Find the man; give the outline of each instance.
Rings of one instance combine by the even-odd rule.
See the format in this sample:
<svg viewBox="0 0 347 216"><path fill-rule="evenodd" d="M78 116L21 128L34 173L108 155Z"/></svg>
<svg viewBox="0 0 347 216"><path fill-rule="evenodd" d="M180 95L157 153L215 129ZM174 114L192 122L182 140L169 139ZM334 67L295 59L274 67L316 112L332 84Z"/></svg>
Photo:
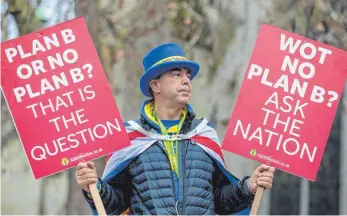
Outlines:
<svg viewBox="0 0 347 216"><path fill-rule="evenodd" d="M274 168L263 164L257 168L251 176L247 176L239 180L230 174L226 169L217 134L205 118L201 119L196 119L192 107L188 104L192 91L191 81L198 73L200 64L186 59L182 49L176 43L167 43L154 48L144 57L143 62L145 72L140 80L140 89L144 95L150 97L142 106L139 120L126 122L125 125L132 145L116 152L109 158L102 178L97 178L95 167L92 162L78 163L76 174L76 180L83 190L83 194L93 211L95 212L95 207L89 192L88 185L97 182L99 191L107 214L121 214L128 210L130 214L148 215L152 214L165 215L172 215L233 214L249 208L252 203L257 186L262 186L268 189L272 186Z"/></svg>

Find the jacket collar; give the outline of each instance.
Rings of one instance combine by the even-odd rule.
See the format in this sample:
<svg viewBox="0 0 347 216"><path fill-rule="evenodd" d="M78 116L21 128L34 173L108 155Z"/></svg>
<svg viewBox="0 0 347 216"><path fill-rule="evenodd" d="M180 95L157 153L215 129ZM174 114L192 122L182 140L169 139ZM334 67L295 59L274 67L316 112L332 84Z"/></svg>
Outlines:
<svg viewBox="0 0 347 216"><path fill-rule="evenodd" d="M159 126L148 117L145 113L145 105L153 101L153 99L150 99L145 101L144 102L141 107L141 111L140 122L143 128L149 131L151 130L160 131L160 130ZM180 134L185 134L191 131L191 124L194 119L195 119L196 115L192 107L188 104L187 103L187 108L188 112L185 120L182 126Z"/></svg>

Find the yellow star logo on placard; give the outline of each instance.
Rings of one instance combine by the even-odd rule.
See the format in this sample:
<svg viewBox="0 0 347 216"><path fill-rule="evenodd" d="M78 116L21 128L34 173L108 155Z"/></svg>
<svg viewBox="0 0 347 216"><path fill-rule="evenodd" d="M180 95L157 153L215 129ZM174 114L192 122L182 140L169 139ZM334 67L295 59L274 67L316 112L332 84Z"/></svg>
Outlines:
<svg viewBox="0 0 347 216"><path fill-rule="evenodd" d="M251 157L252 156L255 156L256 154L256 149L252 149L250 152Z"/></svg>
<svg viewBox="0 0 347 216"><path fill-rule="evenodd" d="M65 166L69 164L69 159L67 158L62 158L61 163L61 164Z"/></svg>

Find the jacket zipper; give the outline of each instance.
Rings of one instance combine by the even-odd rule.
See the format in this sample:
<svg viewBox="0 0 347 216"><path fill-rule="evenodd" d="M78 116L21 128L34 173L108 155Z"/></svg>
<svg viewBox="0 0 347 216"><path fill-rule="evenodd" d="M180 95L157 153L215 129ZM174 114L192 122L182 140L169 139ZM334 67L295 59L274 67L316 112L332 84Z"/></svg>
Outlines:
<svg viewBox="0 0 347 216"><path fill-rule="evenodd" d="M183 150L182 157L182 174L181 172L182 180L182 215L186 214L185 213L185 210L184 205L185 207L184 203L185 197L184 191L185 193L184 187L185 189L184 181L185 183L185 162L186 154L188 146L187 144L187 140L185 140L183 144L182 152Z"/></svg>
<svg viewBox="0 0 347 216"><path fill-rule="evenodd" d="M168 153L162 141L160 141L160 143L165 152L165 156L166 155L170 166L169 166L171 177L173 188L175 203L175 207L174 207L176 211L177 215L179 215L178 213L177 204L178 200L177 199L176 189L174 177L173 172L171 169L171 162L169 158ZM176 177L177 179L177 176Z"/></svg>

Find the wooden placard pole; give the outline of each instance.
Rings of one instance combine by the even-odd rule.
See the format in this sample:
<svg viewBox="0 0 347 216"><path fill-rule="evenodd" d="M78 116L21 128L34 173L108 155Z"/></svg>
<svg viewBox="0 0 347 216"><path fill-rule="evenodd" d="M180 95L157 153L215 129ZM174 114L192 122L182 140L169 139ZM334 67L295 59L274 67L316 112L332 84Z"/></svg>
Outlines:
<svg viewBox="0 0 347 216"><path fill-rule="evenodd" d="M96 207L96 209L98 213L98 215L105 215L105 216L107 215L103 204L98 190L97 187L96 183L93 183L89 185L89 188L93 198L94 203Z"/></svg>
<svg viewBox="0 0 347 216"><path fill-rule="evenodd" d="M256 192L252 205L250 213L250 215L257 215L258 211L258 210L262 196L264 191L264 187L260 186L258 186Z"/></svg>

